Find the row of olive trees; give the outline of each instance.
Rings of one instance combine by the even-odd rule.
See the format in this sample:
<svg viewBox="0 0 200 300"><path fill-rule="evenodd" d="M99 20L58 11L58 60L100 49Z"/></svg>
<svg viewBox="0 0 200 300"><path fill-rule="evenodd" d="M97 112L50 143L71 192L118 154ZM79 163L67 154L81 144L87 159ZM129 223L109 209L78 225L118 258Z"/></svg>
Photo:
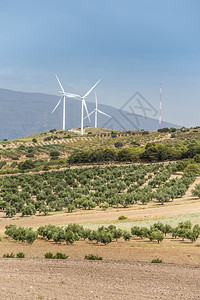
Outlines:
<svg viewBox="0 0 200 300"><path fill-rule="evenodd" d="M154 223L149 229L145 227L141 227L135 226L131 228L131 232L133 236L136 236L141 238L149 238L151 242L151 240L157 240L158 242L162 241L167 234L171 234L173 238L182 238L182 240L187 239L191 240L192 242L196 241L200 234L200 226L197 224L192 227L192 225L190 221L186 221L184 222L180 222L177 227L173 227L168 224L164 224L161 222Z"/></svg>
<svg viewBox="0 0 200 300"><path fill-rule="evenodd" d="M6 228L5 234L11 237L16 240L24 242L32 243L39 236L48 240L52 240L56 243L66 242L67 245L72 244L76 241L88 239L90 241L95 241L99 243L107 244L113 241L114 238L116 240L122 237L126 240L130 240L131 236L129 232L124 230L118 229L115 226L111 225L107 227L102 226L96 230L85 229L81 226L77 224L70 224L66 227L62 227L51 225L40 226L35 232L32 228L17 227L16 225L7 225Z"/></svg>
<svg viewBox="0 0 200 300"><path fill-rule="evenodd" d="M120 229L113 225L109 225L108 227L102 226L95 230L85 229L84 227L77 224L70 224L66 227L62 227L51 225L40 226L37 231L33 231L32 228L17 227L16 225L7 225L6 228L5 234L11 237L16 240L22 241L26 241L31 244L39 236L48 240L52 240L56 243L66 242L67 245L72 244L76 241L88 239L90 241L98 243L108 244L115 240L116 241L121 238L122 238L126 241L131 239L132 237L147 238L151 241L157 241L158 243L162 242L167 234L171 234L173 238L189 239L193 242L196 241L200 234L200 226L197 224L192 227L192 225L190 221L180 223L174 228L168 224L164 224L161 222L154 223L150 228L145 227L133 226L130 231Z"/></svg>
<svg viewBox="0 0 200 300"><path fill-rule="evenodd" d="M18 227L15 225L7 225L6 227L5 234L11 237L15 240L22 241L22 242L26 241L28 243L32 244L38 237L38 233L31 228L19 227Z"/></svg>

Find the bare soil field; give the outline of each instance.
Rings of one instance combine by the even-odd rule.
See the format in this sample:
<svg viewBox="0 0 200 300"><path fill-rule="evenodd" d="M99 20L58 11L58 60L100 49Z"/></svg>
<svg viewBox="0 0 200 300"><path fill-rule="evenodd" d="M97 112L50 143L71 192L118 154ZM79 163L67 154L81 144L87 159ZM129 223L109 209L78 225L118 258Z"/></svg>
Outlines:
<svg viewBox="0 0 200 300"><path fill-rule="evenodd" d="M180 239L173 239L169 236L163 240L163 242L158 244L157 241L151 242L147 239L132 239L129 241L124 241L122 238L107 245L88 241L78 241L71 245L66 245L66 243L57 244L52 241L48 241L44 239L37 239L32 245L12 240L10 237L4 237L0 244L0 258L6 253L14 253L15 255L19 252L23 252L27 258L44 258L45 253L50 252L56 253L57 252L62 252L69 256L67 260L83 260L85 256L91 253L95 255L101 256L105 259L111 261L136 262L151 262L152 260L157 258L162 259L163 263L167 263L179 265L183 265L200 266L200 239L193 243L187 240L183 241Z"/></svg>
<svg viewBox="0 0 200 300"><path fill-rule="evenodd" d="M164 299L168 300L173 299L200 299L200 274L198 268L192 267L157 264L110 262L103 261L99 262L77 261L62 261L26 259L22 260L18 259L1 259L0 268L1 300L7 300L20 299L28 300L37 299L60 300L64 299L71 300L97 299L101 300L120 299Z"/></svg>

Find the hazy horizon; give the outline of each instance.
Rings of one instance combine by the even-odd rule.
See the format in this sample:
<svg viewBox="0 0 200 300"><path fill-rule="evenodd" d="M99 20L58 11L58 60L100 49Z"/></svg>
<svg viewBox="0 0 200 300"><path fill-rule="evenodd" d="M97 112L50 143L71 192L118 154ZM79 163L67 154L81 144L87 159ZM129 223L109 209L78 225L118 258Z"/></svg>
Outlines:
<svg viewBox="0 0 200 300"><path fill-rule="evenodd" d="M200 66L198 30L200 25L199 14L200 3L196 0L189 1L185 0L170 1L164 2L143 0L139 2L134 0L100 1L95 0L55 1L39 1L29 2L22 0L16 2L3 0L0 5L0 35L1 45L0 52L2 59L0 65L0 88L18 91L42 93L58 95L59 87L55 77L56 72L67 91L84 94L100 77L102 80L97 87L99 103L120 108L138 90L152 106L159 110L159 94L160 82L163 86L162 105L162 116L163 120L188 127L199 125L200 93ZM94 98L92 94L87 100L94 103Z"/></svg>

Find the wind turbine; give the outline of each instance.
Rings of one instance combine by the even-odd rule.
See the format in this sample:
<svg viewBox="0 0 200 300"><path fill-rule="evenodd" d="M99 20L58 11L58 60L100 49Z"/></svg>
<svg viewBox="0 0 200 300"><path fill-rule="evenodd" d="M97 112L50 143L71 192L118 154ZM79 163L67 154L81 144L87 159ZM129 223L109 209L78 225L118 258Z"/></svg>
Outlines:
<svg viewBox="0 0 200 300"><path fill-rule="evenodd" d="M101 79L97 81L87 93L83 96L79 95L74 95L73 93L73 95L77 97L75 98L80 98L82 101L81 116L81 135L83 135L83 129L84 113L84 107L85 109L87 114L86 118L88 118L90 122L90 118L88 112L87 106L85 100L85 99L91 92L96 86L100 81Z"/></svg>
<svg viewBox="0 0 200 300"><path fill-rule="evenodd" d="M63 87L57 75L55 75L58 82L60 86L62 91L59 92L62 93L62 96L53 110L52 113L54 113L54 112L58 106L61 102L63 99L63 130L65 130L65 105L66 99L65 99L66 97L71 98L76 98L80 96L75 94L65 92Z"/></svg>
<svg viewBox="0 0 200 300"><path fill-rule="evenodd" d="M86 117L88 117L94 113L95 113L95 128L97 128L97 124L98 112L110 118L112 118L112 117L98 109L97 96L95 91L95 96L96 108Z"/></svg>

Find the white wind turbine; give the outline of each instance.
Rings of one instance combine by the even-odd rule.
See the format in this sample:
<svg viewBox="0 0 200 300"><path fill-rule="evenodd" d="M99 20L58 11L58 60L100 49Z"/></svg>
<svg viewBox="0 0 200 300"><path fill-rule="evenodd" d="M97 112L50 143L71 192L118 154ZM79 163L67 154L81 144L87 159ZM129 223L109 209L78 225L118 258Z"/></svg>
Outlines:
<svg viewBox="0 0 200 300"><path fill-rule="evenodd" d="M90 116L89 118L88 110L86 104L85 99L91 92L96 86L100 81L101 79L97 81L87 93L83 96L79 95L75 95L73 94L76 98L80 98L82 101L81 116L81 135L83 135L83 129L84 113L84 107L85 109L87 114L86 118L88 118L90 122Z"/></svg>
<svg viewBox="0 0 200 300"><path fill-rule="evenodd" d="M93 114L94 112L95 114L95 128L97 128L97 122L98 116L98 112L110 118L112 118L112 117L98 109L97 96L95 91L95 95L96 107L87 117L84 118L86 118Z"/></svg>
<svg viewBox="0 0 200 300"><path fill-rule="evenodd" d="M60 91L62 94L62 96L53 110L52 113L54 113L54 112L58 106L61 102L63 99L63 130L65 130L65 102L66 98L65 100L66 97L71 98L75 98L80 96L75 94L65 92L63 87L57 75L55 75L58 82L60 86L62 91Z"/></svg>

